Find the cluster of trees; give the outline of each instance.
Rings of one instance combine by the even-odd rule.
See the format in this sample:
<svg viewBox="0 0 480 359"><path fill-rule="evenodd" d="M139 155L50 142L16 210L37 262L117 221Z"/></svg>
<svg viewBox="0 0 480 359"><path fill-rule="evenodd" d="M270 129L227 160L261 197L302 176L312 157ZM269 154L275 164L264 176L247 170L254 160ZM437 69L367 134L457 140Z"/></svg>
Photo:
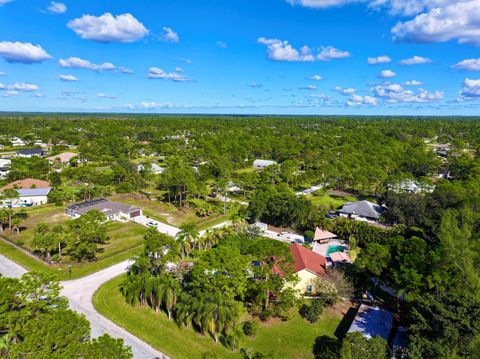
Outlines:
<svg viewBox="0 0 480 359"><path fill-rule="evenodd" d="M20 279L9 279L0 277L0 358L63 358L94 359L109 358L128 359L133 358L131 348L123 346L123 340L104 335L98 338L90 339L90 325L84 316L78 314L69 309L66 298L60 297L60 284L48 275L37 273L27 273Z"/></svg>
<svg viewBox="0 0 480 359"><path fill-rule="evenodd" d="M272 240L264 239L253 239L246 234L229 231L219 234L222 240L206 251L202 247L198 247L192 252L185 253L185 249L180 249L186 242L190 243L196 237L185 227L177 240L152 230L147 231L143 254L136 258L120 288L128 303L148 306L157 311L164 311L169 319L175 320L178 324L193 328L201 334L209 335L216 341L220 341L234 351L239 349L239 341L243 331L239 321L242 314L247 310L252 314L264 319L274 316L287 317L296 300L293 290L284 287L284 280L273 271L273 265L281 265L285 280L294 280L292 260L288 246ZM179 260L185 254L196 260L193 266L187 262Z"/></svg>
<svg viewBox="0 0 480 359"><path fill-rule="evenodd" d="M51 226L45 223L40 223L35 226L31 246L42 254L48 263L51 263L52 258L58 261L63 261L63 255L67 255L72 259L78 261L95 261L98 253L102 250L102 246L108 242L108 238L107 231L108 223L104 214L96 210L92 210L78 218L67 222L66 224L62 224Z"/></svg>
<svg viewBox="0 0 480 359"><path fill-rule="evenodd" d="M414 358L435 357L441 358L460 357L476 357L471 355L475 349L478 356L478 344L480 336L480 217L478 211L480 195L476 170L466 176L467 180L456 180L444 185L439 185L432 194L387 194L386 199L391 217L404 226L402 231L365 244L355 264L359 271L359 275L373 276L393 286L405 300L400 307L400 312L405 325L410 329L410 343L407 349L407 355Z"/></svg>
<svg viewBox="0 0 480 359"><path fill-rule="evenodd" d="M215 182L221 188L221 184L233 180L246 195L266 184L278 185L282 183L291 188L295 188L303 183L320 183L340 189L350 189L366 195L378 195L383 193L389 184L408 178L420 178L434 176L443 171L461 175L469 162L469 156L478 152L480 126L473 120L411 119L394 119L384 118L368 119L290 118L239 118L229 117L207 118L177 116L165 117L137 116L130 118L119 116L33 116L26 118L9 115L0 117L1 141L8 146L8 139L17 136L26 140L39 139L53 144L52 153L58 153L68 148L66 144L76 146L78 161L63 169L59 183L52 194L58 202L72 199L72 186L76 187L75 198L88 197L88 193L82 193L84 188L100 195L104 191L131 192L153 185L167 192L167 196L180 205L184 205L189 197L207 196L208 192L207 183ZM28 177L48 179L53 168L44 158L14 159L8 181ZM138 171L137 165L144 154L149 162L165 157L167 170L160 181L154 180L148 170ZM452 143L452 156L460 159L446 164L426 145L425 140ZM240 172L236 171L248 167L255 158L275 159L280 165L272 166L259 173Z"/></svg>
<svg viewBox="0 0 480 359"><path fill-rule="evenodd" d="M285 184L281 184L277 186L269 184L265 184L255 191L248 206L247 214L252 221L262 221L269 224L281 227L289 227L302 230L310 228L312 223L320 221L321 215L313 207L310 201L303 196L298 196Z"/></svg>

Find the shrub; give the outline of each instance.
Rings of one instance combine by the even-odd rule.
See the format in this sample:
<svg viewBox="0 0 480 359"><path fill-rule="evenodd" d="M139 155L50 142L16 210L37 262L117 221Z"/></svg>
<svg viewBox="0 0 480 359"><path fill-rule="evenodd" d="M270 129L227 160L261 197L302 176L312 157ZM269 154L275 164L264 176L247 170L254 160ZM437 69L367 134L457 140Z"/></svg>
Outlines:
<svg viewBox="0 0 480 359"><path fill-rule="evenodd" d="M257 334L259 326L259 324L257 321L251 320L253 321L245 321L243 324L243 331L245 335L250 337L255 338Z"/></svg>
<svg viewBox="0 0 480 359"><path fill-rule="evenodd" d="M300 307L299 312L302 317L307 320L311 323L316 323L319 319L323 311L324 306L324 302L321 300L315 299L309 304L304 304Z"/></svg>
<svg viewBox="0 0 480 359"><path fill-rule="evenodd" d="M260 312L259 316L262 321L266 321L267 320L271 317L272 317L273 313L271 310L267 309L266 309L261 312Z"/></svg>

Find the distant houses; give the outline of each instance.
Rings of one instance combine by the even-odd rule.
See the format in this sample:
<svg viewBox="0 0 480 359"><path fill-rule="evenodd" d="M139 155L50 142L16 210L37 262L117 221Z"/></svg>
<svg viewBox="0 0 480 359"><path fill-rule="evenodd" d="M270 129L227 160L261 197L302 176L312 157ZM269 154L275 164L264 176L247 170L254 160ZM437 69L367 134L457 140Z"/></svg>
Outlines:
<svg viewBox="0 0 480 359"><path fill-rule="evenodd" d="M72 205L66 208L66 214L73 218L78 218L90 211L96 210L104 214L108 221L113 221L126 222L143 215L143 210L140 208L132 205L111 201L104 198Z"/></svg>
<svg viewBox="0 0 480 359"><path fill-rule="evenodd" d="M22 147L26 145L26 143L24 141L17 137L14 137L11 141L11 145L14 147Z"/></svg>
<svg viewBox="0 0 480 359"><path fill-rule="evenodd" d="M361 221L372 223L377 223L380 221L381 215L385 212L386 208L380 205L365 200L362 201L345 203L342 208L338 212L341 217L345 217Z"/></svg>
<svg viewBox="0 0 480 359"><path fill-rule="evenodd" d="M10 171L11 161L10 159L2 158L0 158L0 179L5 179Z"/></svg>
<svg viewBox="0 0 480 359"><path fill-rule="evenodd" d="M153 163L152 163L150 167L150 170L152 174L157 175L162 174L165 170L165 168L158 165L159 164ZM139 164L137 167L137 171L140 172L145 171L147 168L148 167L144 164Z"/></svg>
<svg viewBox="0 0 480 359"><path fill-rule="evenodd" d="M253 167L257 169L261 169L274 165L278 164L277 163L276 161L270 160L269 160L258 159L253 162Z"/></svg>
<svg viewBox="0 0 480 359"><path fill-rule="evenodd" d="M405 193L431 193L435 190L435 186L408 179L407 180L401 181L397 183L389 185L388 189L398 193L404 192Z"/></svg>
<svg viewBox="0 0 480 359"><path fill-rule="evenodd" d="M29 158L37 156L38 157L43 157L45 156L47 152L45 150L41 149L34 148L32 149L28 149L18 150L17 153L17 157L25 158Z"/></svg>

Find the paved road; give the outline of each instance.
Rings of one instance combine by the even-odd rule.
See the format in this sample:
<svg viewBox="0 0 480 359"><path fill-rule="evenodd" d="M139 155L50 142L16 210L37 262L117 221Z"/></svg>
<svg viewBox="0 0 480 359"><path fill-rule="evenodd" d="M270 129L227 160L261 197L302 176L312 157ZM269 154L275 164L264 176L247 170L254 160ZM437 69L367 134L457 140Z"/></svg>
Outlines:
<svg viewBox="0 0 480 359"><path fill-rule="evenodd" d="M106 333L113 337L122 338L126 344L132 348L135 359L150 359L157 358L168 359L167 356L153 348L149 345L112 322L98 313L95 309L92 302L93 296L97 289L106 282L125 272L132 262L128 260L95 273L86 277L70 281L65 281L61 283L63 287L61 294L68 298L70 307L74 310L85 315L91 325L91 333L92 337L97 337ZM15 277L21 276L26 270L8 259L0 255L0 273L6 276ZM176 227L155 221L158 230L162 233L175 237L180 230ZM144 216L136 217L136 222L142 225L146 226L146 222L151 220ZM230 221L226 221L210 228L219 228L230 225ZM207 231L205 230L199 232L201 236Z"/></svg>
<svg viewBox="0 0 480 359"><path fill-rule="evenodd" d="M177 233L180 232L180 229L176 227L157 221L149 218L145 216L140 216L133 218L133 221L141 225L146 226L148 221L155 223L158 231L161 233L174 237L176 237Z"/></svg>
<svg viewBox="0 0 480 359"><path fill-rule="evenodd" d="M0 272L3 276L13 278L20 278L23 274L27 272L25 269L16 263L7 258L0 254Z"/></svg>
<svg viewBox="0 0 480 359"><path fill-rule="evenodd" d="M319 184L311 187L302 191L295 193L300 196L301 195L306 195L311 194L322 189L323 188L323 184ZM329 184L328 182L327 185Z"/></svg>
<svg viewBox="0 0 480 359"><path fill-rule="evenodd" d="M91 324L91 333L92 337L97 337L106 333L113 337L122 338L127 346L131 346L135 359L169 358L154 348L115 324L98 313L94 308L92 301L93 296L96 290L103 284L126 271L130 261L125 261L120 263L86 277L75 280L62 282L63 288L61 292L63 296L66 296L69 300L70 308L85 315Z"/></svg>

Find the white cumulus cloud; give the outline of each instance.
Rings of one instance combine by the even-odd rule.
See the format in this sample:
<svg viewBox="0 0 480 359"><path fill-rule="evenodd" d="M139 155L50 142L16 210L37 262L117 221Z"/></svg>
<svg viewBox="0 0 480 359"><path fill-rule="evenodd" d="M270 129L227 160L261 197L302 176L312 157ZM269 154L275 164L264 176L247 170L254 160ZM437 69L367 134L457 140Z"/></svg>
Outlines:
<svg viewBox="0 0 480 359"><path fill-rule="evenodd" d="M117 42L124 43L137 41L149 34L149 32L142 23L135 18L132 14L128 13L115 16L110 13L106 13L101 16L84 15L80 18L75 19L70 21L67 26L83 39L101 42Z"/></svg>
<svg viewBox="0 0 480 359"><path fill-rule="evenodd" d="M480 79L472 79L466 78L460 91L458 98L459 101L472 100L476 100L480 99Z"/></svg>
<svg viewBox="0 0 480 359"><path fill-rule="evenodd" d="M350 52L339 50L331 46L322 47L321 49L314 49L307 46L303 46L299 49L294 48L288 41L284 41L277 39L268 39L264 37L260 37L257 41L259 43L267 46L267 50L268 58L274 61L301 62L328 61L341 58L350 57Z"/></svg>
<svg viewBox="0 0 480 359"><path fill-rule="evenodd" d="M443 92L438 91L432 92L419 88L415 91L408 89L403 88L402 85L393 83L387 83L378 85L373 88L373 91L376 97L383 100L388 103L424 103L435 102L441 100L444 96Z"/></svg>
<svg viewBox="0 0 480 359"><path fill-rule="evenodd" d="M382 78L392 78L398 75L393 71L391 70L384 70L380 72L379 77Z"/></svg>
<svg viewBox="0 0 480 359"><path fill-rule="evenodd" d="M442 1L438 0L434 2L436 6L427 9L427 11L417 14L413 19L398 23L392 30L394 37L401 40L423 43L444 42L454 40L460 43L466 43L480 46L480 5L478 0L456 0L458 1L446 0Z"/></svg>
<svg viewBox="0 0 480 359"><path fill-rule="evenodd" d="M107 62L100 64L95 64L87 60L76 57L70 57L66 59L60 59L58 62L59 66L63 68L86 69L99 72L100 71L111 71L116 69L116 66L114 64Z"/></svg>
<svg viewBox="0 0 480 359"><path fill-rule="evenodd" d="M466 59L452 66L452 68L459 70L472 71L480 71L480 58L472 59L474 58L470 59Z"/></svg>
<svg viewBox="0 0 480 359"><path fill-rule="evenodd" d="M60 80L63 81L69 82L78 81L78 78L72 75L68 74L61 74L59 77Z"/></svg>
<svg viewBox="0 0 480 359"><path fill-rule="evenodd" d="M339 50L331 46L326 46L328 47L323 47L319 54L317 55L317 59L320 61L329 61L333 59L337 59L349 57L350 53L346 51Z"/></svg>
<svg viewBox="0 0 480 359"><path fill-rule="evenodd" d="M0 6L2 6L14 0L0 0Z"/></svg>
<svg viewBox="0 0 480 359"><path fill-rule="evenodd" d="M313 85L308 85L298 88L302 90L307 90L312 91L317 90L317 86Z"/></svg>
<svg viewBox="0 0 480 359"><path fill-rule="evenodd" d="M167 108L171 108L172 106L172 104L170 102L162 103L150 101L144 101L140 103L140 106L145 109L151 110L152 109Z"/></svg>
<svg viewBox="0 0 480 359"><path fill-rule="evenodd" d="M373 57L369 57L367 60L368 64L373 65L381 64L385 64L391 62L391 58L389 56L383 55L384 56Z"/></svg>
<svg viewBox="0 0 480 359"><path fill-rule="evenodd" d="M334 89L340 94L345 95L351 95L355 93L356 93L357 90L354 88L345 88L338 86L337 85Z"/></svg>
<svg viewBox="0 0 480 359"><path fill-rule="evenodd" d="M66 12L67 10L67 6L63 3L56 2L52 0L47 8L47 9L49 12L54 13L61 14Z"/></svg>
<svg viewBox="0 0 480 359"><path fill-rule="evenodd" d="M323 79L323 77L317 74L314 75L306 78L309 80L318 81L319 81Z"/></svg>
<svg viewBox="0 0 480 359"><path fill-rule="evenodd" d="M378 105L378 99L374 97L370 96L362 96L354 94L348 101L347 99L347 104L348 106L352 106L367 105L374 106Z"/></svg>
<svg viewBox="0 0 480 359"><path fill-rule="evenodd" d="M162 69L157 67L151 67L147 76L148 78L153 79L168 79L176 82L189 81L190 79L182 74L177 72L169 72L171 73L166 72Z"/></svg>
<svg viewBox="0 0 480 359"><path fill-rule="evenodd" d="M170 42L175 43L179 42L180 38L178 34L169 27L163 27L163 33L161 36L161 40L165 42Z"/></svg>
<svg viewBox="0 0 480 359"><path fill-rule="evenodd" d="M0 90L8 91L25 92L30 92L39 90L39 86L30 83L26 83L20 82L22 83L6 84L0 83Z"/></svg>
<svg viewBox="0 0 480 359"><path fill-rule="evenodd" d="M41 62L53 58L39 45L34 45L31 43L16 42L2 41L0 44L0 57L4 58L7 62L14 63L23 63L28 64Z"/></svg>
<svg viewBox="0 0 480 359"><path fill-rule="evenodd" d="M413 56L413 57L401 60L400 63L400 64L405 65L414 65L431 63L433 61L430 59L425 57L417 56Z"/></svg>
<svg viewBox="0 0 480 359"><path fill-rule="evenodd" d="M293 5L300 5L305 7L318 8L326 8L330 7L346 5L346 4L358 2L363 1L361 0L287 0L287 2Z"/></svg>
<svg viewBox="0 0 480 359"><path fill-rule="evenodd" d="M403 85L408 86L420 86L424 84L420 81L416 80L410 80L412 81L407 81L403 82Z"/></svg>

